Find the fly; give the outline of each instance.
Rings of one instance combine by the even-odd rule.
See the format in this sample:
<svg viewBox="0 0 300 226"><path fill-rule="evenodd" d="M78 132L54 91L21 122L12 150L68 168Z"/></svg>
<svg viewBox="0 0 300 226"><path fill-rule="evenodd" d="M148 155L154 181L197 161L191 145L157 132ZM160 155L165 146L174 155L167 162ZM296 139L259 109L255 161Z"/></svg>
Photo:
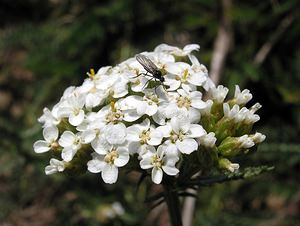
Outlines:
<svg viewBox="0 0 300 226"><path fill-rule="evenodd" d="M139 55L136 55L136 59L143 67L146 71L146 73L141 73L138 75L143 75L151 77L151 79L149 79L145 85L146 86L151 80L155 79L159 80L161 84L165 81L164 76L163 78L162 73L160 69L147 57L141 54L137 54Z"/></svg>

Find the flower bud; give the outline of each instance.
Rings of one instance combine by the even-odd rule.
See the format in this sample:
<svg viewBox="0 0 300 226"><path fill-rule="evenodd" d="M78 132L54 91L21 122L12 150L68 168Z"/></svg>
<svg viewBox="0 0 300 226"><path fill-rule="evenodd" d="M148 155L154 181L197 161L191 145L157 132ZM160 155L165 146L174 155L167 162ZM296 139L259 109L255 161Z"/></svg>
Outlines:
<svg viewBox="0 0 300 226"><path fill-rule="evenodd" d="M266 136L258 132L257 132L254 134L249 136L253 141L256 145L257 144L263 142L265 140Z"/></svg>
<svg viewBox="0 0 300 226"><path fill-rule="evenodd" d="M215 147L215 142L216 144L217 138L215 137L215 133L211 132L199 138L200 145L202 145L208 148L212 148Z"/></svg>
<svg viewBox="0 0 300 226"><path fill-rule="evenodd" d="M227 170L231 172L233 172L239 169L239 164L237 163L231 163L228 159L224 158L222 158L218 160L218 164L219 168Z"/></svg>
<svg viewBox="0 0 300 226"><path fill-rule="evenodd" d="M217 88L213 88L209 91L211 91L211 96L212 100L216 101L218 103L223 103L223 102L227 95L229 90L225 87L221 85L220 84Z"/></svg>
<svg viewBox="0 0 300 226"><path fill-rule="evenodd" d="M66 166L68 163L64 162L66 161L62 161L52 158L50 160L50 165L46 166L45 169L45 173L46 175L50 175L58 172L63 172L65 170Z"/></svg>
<svg viewBox="0 0 300 226"><path fill-rule="evenodd" d="M241 91L238 85L235 86L235 91L234 98L230 101L229 101L231 106L232 105L236 104L240 106L244 106L246 104L252 99L252 95L248 89L246 89L241 92Z"/></svg>
<svg viewBox="0 0 300 226"><path fill-rule="evenodd" d="M251 138L247 135L243 135L245 136L237 137L228 137L222 141L222 143L218 146L218 150L221 155L226 156L234 156L240 153L242 149L247 149L255 145L255 144Z"/></svg>

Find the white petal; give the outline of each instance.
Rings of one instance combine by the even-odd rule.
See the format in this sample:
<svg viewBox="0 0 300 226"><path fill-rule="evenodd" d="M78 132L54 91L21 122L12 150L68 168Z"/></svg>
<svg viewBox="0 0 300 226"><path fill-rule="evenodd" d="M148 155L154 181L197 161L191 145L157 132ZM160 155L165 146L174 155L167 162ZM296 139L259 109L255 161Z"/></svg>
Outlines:
<svg viewBox="0 0 300 226"><path fill-rule="evenodd" d="M46 175L50 175L58 172L58 171L56 166L49 165L45 167L45 173Z"/></svg>
<svg viewBox="0 0 300 226"><path fill-rule="evenodd" d="M39 140L35 142L33 146L35 152L38 153L42 153L46 152L50 150L49 143L45 141L41 140Z"/></svg>
<svg viewBox="0 0 300 226"><path fill-rule="evenodd" d="M166 152L166 146L164 145L160 145L157 150L157 153L156 153L158 157L162 159Z"/></svg>
<svg viewBox="0 0 300 226"><path fill-rule="evenodd" d="M157 124L161 125L165 125L165 121L166 117L165 116L160 109L159 107L157 113L152 116L152 118Z"/></svg>
<svg viewBox="0 0 300 226"><path fill-rule="evenodd" d="M110 184L112 184L116 182L118 177L118 169L115 165L111 165L107 164L103 167L101 175L104 182Z"/></svg>
<svg viewBox="0 0 300 226"><path fill-rule="evenodd" d="M98 95L89 93L88 95L87 93L86 100L85 104L87 108L92 108L99 105L101 102L102 98Z"/></svg>
<svg viewBox="0 0 300 226"><path fill-rule="evenodd" d="M126 139L129 141L136 141L134 142L140 141L139 134L140 136L141 131L139 127L135 125L128 127L126 131L127 131L127 135Z"/></svg>
<svg viewBox="0 0 300 226"><path fill-rule="evenodd" d="M179 156L177 155L169 154L167 152L164 158L164 161L166 166L174 167L179 160Z"/></svg>
<svg viewBox="0 0 300 226"><path fill-rule="evenodd" d="M170 87L166 90L171 91L177 90L180 87L181 81L179 80L174 79L176 78L172 78L173 76L172 77L167 75L166 77L165 75L165 80L164 84L167 86L168 86Z"/></svg>
<svg viewBox="0 0 300 226"><path fill-rule="evenodd" d="M187 54L188 54L193 51L196 50L194 51L198 51L200 48L201 47L197 44L190 44L186 45L183 49L183 51Z"/></svg>
<svg viewBox="0 0 300 226"><path fill-rule="evenodd" d="M132 154L138 153L138 151L141 146L140 142L130 142L128 146L129 153Z"/></svg>
<svg viewBox="0 0 300 226"><path fill-rule="evenodd" d="M170 124L168 124L164 126L160 126L155 129L161 133L163 137L170 137L170 134L172 130L172 128Z"/></svg>
<svg viewBox="0 0 300 226"><path fill-rule="evenodd" d="M199 110L198 110L194 108L190 108L189 111L189 118L191 123L198 123L200 119L200 114Z"/></svg>
<svg viewBox="0 0 300 226"><path fill-rule="evenodd" d="M86 144L91 142L92 141L96 138L96 134L94 130L87 130L81 133L82 140L82 143Z"/></svg>
<svg viewBox="0 0 300 226"><path fill-rule="evenodd" d="M128 94L128 88L127 81L121 77L121 81L117 81L114 85L114 92L113 96L114 98L118 98L123 97Z"/></svg>
<svg viewBox="0 0 300 226"><path fill-rule="evenodd" d="M76 114L70 114L69 119L70 124L74 126L78 126L84 119L84 116L85 114L83 110L80 110L78 114L74 115Z"/></svg>
<svg viewBox="0 0 300 226"><path fill-rule="evenodd" d="M88 161L87 165L88 167L88 171L89 171L93 173L97 173L101 172L101 171L103 168L105 164L105 162L103 161L98 160L100 159L95 159Z"/></svg>
<svg viewBox="0 0 300 226"><path fill-rule="evenodd" d="M117 167L121 167L127 164L129 160L129 154L127 149L125 148L118 148L118 157L119 158L115 159L114 163Z"/></svg>
<svg viewBox="0 0 300 226"><path fill-rule="evenodd" d="M189 91L187 92L196 91L197 90L197 86L194 85L189 83L182 83L181 86L184 90Z"/></svg>
<svg viewBox="0 0 300 226"><path fill-rule="evenodd" d="M165 110L165 115L167 118L171 118L176 116L178 114L178 110L179 111L177 106L176 103L170 103Z"/></svg>
<svg viewBox="0 0 300 226"><path fill-rule="evenodd" d="M157 46L154 50L154 52L168 52L179 51L180 49L178 47L172 46L165 44L161 44Z"/></svg>
<svg viewBox="0 0 300 226"><path fill-rule="evenodd" d="M61 136L58 142L60 146L64 147L68 147L72 145L73 145L74 141L75 141L76 137L71 131L65 131Z"/></svg>
<svg viewBox="0 0 300 226"><path fill-rule="evenodd" d="M147 117L143 122L138 125L138 127L139 125L141 129L142 127L142 130L148 130L150 126L150 121Z"/></svg>
<svg viewBox="0 0 300 226"><path fill-rule="evenodd" d="M122 99L116 102L120 105L120 110L124 111L125 110L135 109L141 102L142 98L143 97L137 96L131 96L133 95L129 96L124 99Z"/></svg>
<svg viewBox="0 0 300 226"><path fill-rule="evenodd" d="M70 147L67 147L63 149L61 155L62 159L67 162L70 162L73 158L77 151L78 150L75 150Z"/></svg>
<svg viewBox="0 0 300 226"><path fill-rule="evenodd" d="M187 79L188 82L194 85L198 86L202 86L203 82L207 81L206 80L206 77L202 74L204 73L190 73L190 74Z"/></svg>
<svg viewBox="0 0 300 226"><path fill-rule="evenodd" d="M150 145L154 145L155 146L161 144L161 143L163 136L162 132L158 130L154 129L149 132L151 132L150 135L150 141L149 139L147 143Z"/></svg>
<svg viewBox="0 0 300 226"><path fill-rule="evenodd" d="M60 107L58 113L58 117L62 118L65 117L70 117L68 116L72 113L72 109L69 107Z"/></svg>
<svg viewBox="0 0 300 226"><path fill-rule="evenodd" d="M147 104L146 109L146 114L150 116L154 115L157 111L158 109L157 105L154 103L151 104L153 105Z"/></svg>
<svg viewBox="0 0 300 226"><path fill-rule="evenodd" d="M143 159L145 158L149 158L152 159L152 156L156 154L156 149L155 147L150 145L144 144L145 145L141 145L139 149L139 157Z"/></svg>
<svg viewBox="0 0 300 226"><path fill-rule="evenodd" d="M105 130L105 134L104 134L107 141L111 144L120 144L124 143L126 136L126 128L124 124L122 123L118 123L120 124L112 125L108 125Z"/></svg>
<svg viewBox="0 0 300 226"><path fill-rule="evenodd" d="M162 180L163 176L163 172L161 168L154 167L152 170L152 181L156 184L160 184Z"/></svg>
<svg viewBox="0 0 300 226"><path fill-rule="evenodd" d="M189 95L189 94L186 90L182 89L178 89L177 91L180 95L180 96L184 97L188 97Z"/></svg>
<svg viewBox="0 0 300 226"><path fill-rule="evenodd" d="M136 107L137 114L142 115L144 115L146 112L148 104L144 101L140 101L142 102L138 103L137 108Z"/></svg>
<svg viewBox="0 0 300 226"><path fill-rule="evenodd" d="M171 119L171 123L172 129L176 134L179 134L180 131L184 132L184 133L188 131L190 126L190 124L188 118L179 118L175 117Z"/></svg>
<svg viewBox="0 0 300 226"><path fill-rule="evenodd" d="M45 127L43 131L43 135L46 141L50 142L54 141L58 138L59 132L56 126L52 126L48 127Z"/></svg>
<svg viewBox="0 0 300 226"><path fill-rule="evenodd" d="M189 65L185 63L181 62L177 62L173 63L167 63L165 66L166 71L170 73L175 75L179 75L183 72L183 68L186 67L190 66Z"/></svg>
<svg viewBox="0 0 300 226"><path fill-rule="evenodd" d="M184 139L183 141L179 141L179 140L176 141L176 145L180 152L185 154L189 154L198 149L198 143L193 139Z"/></svg>
<svg viewBox="0 0 300 226"><path fill-rule="evenodd" d="M167 145L166 152L167 155L171 155L178 156L178 149L176 145L170 142L166 142Z"/></svg>
<svg viewBox="0 0 300 226"><path fill-rule="evenodd" d="M117 88L116 88L113 96L114 98L118 98L123 97L128 94L128 86L126 85L125 87Z"/></svg>
<svg viewBox="0 0 300 226"><path fill-rule="evenodd" d="M103 66L105 67L101 67L97 72L96 75L103 75L107 73L110 68L111 70L111 66Z"/></svg>
<svg viewBox="0 0 300 226"><path fill-rule="evenodd" d="M192 100L191 106L197 109L202 109L206 108L207 104L203 101L202 100L198 100L196 101Z"/></svg>
<svg viewBox="0 0 300 226"><path fill-rule="evenodd" d="M166 165L164 166L162 166L163 171L167 174L173 176L179 173L179 171L175 166L173 167Z"/></svg>
<svg viewBox="0 0 300 226"><path fill-rule="evenodd" d="M198 109L204 109L207 105L202 99L202 93L197 91L193 91L195 92L192 92L190 96L191 96L191 98L192 104L191 102L192 107L194 107Z"/></svg>
<svg viewBox="0 0 300 226"><path fill-rule="evenodd" d="M131 83L132 84L131 89L135 92L140 92L142 91L145 84L147 83L148 79L144 77L140 77L138 78Z"/></svg>
<svg viewBox="0 0 300 226"><path fill-rule="evenodd" d="M112 145L108 143L106 139L102 136L101 136L97 138L91 143L92 148L98 153L98 154L103 155L107 154L108 150L110 150L112 146Z"/></svg>
<svg viewBox="0 0 300 226"><path fill-rule="evenodd" d="M85 80L81 86L79 87L78 88L79 92L82 93L86 93L90 91L88 90L90 90L94 87L94 83L93 81L89 79L85 79Z"/></svg>
<svg viewBox="0 0 300 226"><path fill-rule="evenodd" d="M140 167L143 169L149 169L153 167L152 160L152 155L147 155L146 157L145 154L143 158L140 162Z"/></svg>
<svg viewBox="0 0 300 226"><path fill-rule="evenodd" d="M140 118L142 116L138 114L134 108L133 110L129 110L123 111L124 115L124 121L131 122L132 122Z"/></svg>
<svg viewBox="0 0 300 226"><path fill-rule="evenodd" d="M188 135L189 137L194 138L200 137L206 134L206 132L201 125L196 124L192 124L191 123L190 128Z"/></svg>
<svg viewBox="0 0 300 226"><path fill-rule="evenodd" d="M193 66L200 66L200 64L196 56L195 56L191 54L188 55L188 56Z"/></svg>

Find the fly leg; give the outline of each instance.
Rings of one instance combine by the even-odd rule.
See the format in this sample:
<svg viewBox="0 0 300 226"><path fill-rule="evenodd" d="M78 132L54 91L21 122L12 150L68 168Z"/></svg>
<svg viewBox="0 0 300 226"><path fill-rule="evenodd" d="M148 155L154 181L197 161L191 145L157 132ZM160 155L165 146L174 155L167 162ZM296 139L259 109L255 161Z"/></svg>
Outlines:
<svg viewBox="0 0 300 226"><path fill-rule="evenodd" d="M137 75L133 77L129 77L133 79L139 77L140 75L147 76L152 78L154 76L149 75L147 71L146 73L140 73Z"/></svg>
<svg viewBox="0 0 300 226"><path fill-rule="evenodd" d="M152 78L148 80L143 87L142 90L144 90L144 89L149 83L151 81L155 78L154 77L150 77Z"/></svg>
<svg viewBox="0 0 300 226"><path fill-rule="evenodd" d="M161 85L166 93L167 91L165 87L161 81L160 87ZM156 86L155 89L155 93L158 97L157 88L160 86Z"/></svg>

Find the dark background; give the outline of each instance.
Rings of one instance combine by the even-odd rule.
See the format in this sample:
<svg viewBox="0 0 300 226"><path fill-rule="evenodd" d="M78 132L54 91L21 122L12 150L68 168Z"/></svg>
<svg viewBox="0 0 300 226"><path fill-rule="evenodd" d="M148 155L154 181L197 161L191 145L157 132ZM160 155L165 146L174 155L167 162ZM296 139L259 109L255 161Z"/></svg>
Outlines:
<svg viewBox="0 0 300 226"><path fill-rule="evenodd" d="M267 140L259 147L258 152L239 160L241 167L264 164L275 166L275 170L252 179L227 183L199 189L194 225L216 226L221 225L257 225L261 226L278 225L300 225L300 140L300 22L299 18L300 4L298 0L254 0L248 1L164 0L156 1L132 0L116 1L76 0L0 0L0 183L0 226L85 225L146 225L145 216L149 215L144 200L149 191L144 186L136 193L134 175L123 175L116 185L108 186L101 182L100 175L90 174L73 177L62 175L44 176L44 166L48 164L49 156L34 154L32 146L33 142L41 137L41 126L36 122L45 106L50 107L58 101L63 92L68 86L81 84L90 68L96 69L106 65L114 65L142 51L152 51L157 44L166 43L182 47L186 44L198 43L202 46L197 56L210 71L214 53L221 51L225 60L224 66L217 74L221 84L228 86L233 92L235 83L249 89L254 94L253 103L259 102L264 106L259 112L261 119L255 129L267 135ZM110 221L105 214L115 200L124 206L125 214ZM224 45L226 39L230 43L223 48L216 47L216 41ZM151 211L148 221L158 217Z"/></svg>

